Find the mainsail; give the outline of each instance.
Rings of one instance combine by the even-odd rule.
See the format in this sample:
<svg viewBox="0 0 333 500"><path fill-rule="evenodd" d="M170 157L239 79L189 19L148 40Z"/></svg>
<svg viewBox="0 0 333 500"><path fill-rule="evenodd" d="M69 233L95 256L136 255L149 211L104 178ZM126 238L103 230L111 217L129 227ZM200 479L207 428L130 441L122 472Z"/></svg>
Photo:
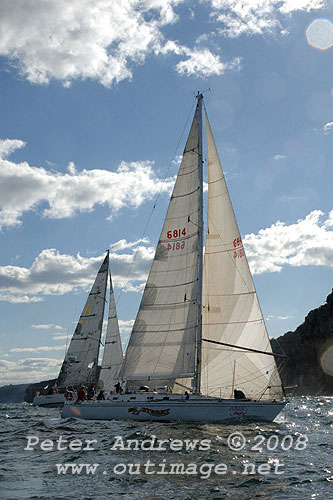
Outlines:
<svg viewBox="0 0 333 500"><path fill-rule="evenodd" d="M206 123L208 166L208 217L204 263L202 271L202 196L201 103L202 95L198 93L198 103L154 259L126 353L121 373L130 388L135 388L145 380L155 380L154 385L165 383L176 392L189 386L188 378L192 378L192 386L203 395L234 398L234 389L241 390L250 399L282 399L282 388L271 346L250 271L207 116Z"/></svg>
<svg viewBox="0 0 333 500"><path fill-rule="evenodd" d="M203 341L207 339L271 353L271 346L250 271L215 145L208 118L206 113L207 150L208 154L208 218L204 262L203 285L203 308L201 394L232 399L234 389L242 390L248 398L281 399L282 389L274 357L264 354L223 346L219 346Z"/></svg>
<svg viewBox="0 0 333 500"><path fill-rule="evenodd" d="M183 155L183 157L175 184L151 269L128 346L121 375L128 381L155 380L155 384L164 382L171 386L176 379L193 378L195 370L195 361L198 297L198 233L199 180L198 163L198 108L197 108Z"/></svg>
<svg viewBox="0 0 333 500"><path fill-rule="evenodd" d="M114 390L114 386L119 380L119 374L123 359L123 355L119 330L118 320L112 283L111 273L110 276L110 297L108 318L107 331L104 344L104 351L98 385L101 388L110 390Z"/></svg>
<svg viewBox="0 0 333 500"><path fill-rule="evenodd" d="M59 374L56 384L57 387L72 386L83 384L88 384L96 381L98 356L99 352L104 312L109 260L109 254L108 252L98 273L87 299L86 303L75 330Z"/></svg>

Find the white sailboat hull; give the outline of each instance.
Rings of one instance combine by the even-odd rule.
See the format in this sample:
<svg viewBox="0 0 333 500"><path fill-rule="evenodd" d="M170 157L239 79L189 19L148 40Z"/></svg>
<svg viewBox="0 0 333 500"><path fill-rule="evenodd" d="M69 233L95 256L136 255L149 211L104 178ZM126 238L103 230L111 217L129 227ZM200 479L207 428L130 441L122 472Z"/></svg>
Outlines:
<svg viewBox="0 0 333 500"><path fill-rule="evenodd" d="M167 399L157 398L153 401L149 400L145 397L136 397L124 395L115 400L95 401L86 401L74 404L70 402L64 405L61 416L64 418L69 417L91 420L109 420L118 419L125 420L177 422L215 423L233 421L273 421L287 403L282 401L275 402L236 400L224 400L216 398L193 396L186 400L183 396L171 396Z"/></svg>
<svg viewBox="0 0 333 500"><path fill-rule="evenodd" d="M32 406L54 407L61 407L63 406L65 402L65 398L64 394L54 394L50 395L36 395L33 400L32 404L34 405Z"/></svg>

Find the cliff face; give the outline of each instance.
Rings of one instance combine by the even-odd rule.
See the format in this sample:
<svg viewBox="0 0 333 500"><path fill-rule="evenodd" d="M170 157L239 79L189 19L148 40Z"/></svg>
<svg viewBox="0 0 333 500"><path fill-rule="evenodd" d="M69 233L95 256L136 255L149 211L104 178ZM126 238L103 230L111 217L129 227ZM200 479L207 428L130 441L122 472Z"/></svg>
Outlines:
<svg viewBox="0 0 333 500"><path fill-rule="evenodd" d="M333 376L325 372L321 365L321 358L330 346L333 350L333 289L332 293L328 296L325 304L310 312L305 319L304 323L299 326L294 332L289 332L278 338L271 341L273 352L281 353L281 349L288 357L286 364L281 367L280 374L284 386L289 386L298 385L292 395L333 395ZM327 370L327 362L326 365L326 370L332 374L333 370L332 361Z"/></svg>
<svg viewBox="0 0 333 500"><path fill-rule="evenodd" d="M17 385L9 385L0 387L0 403L19 403L24 401L25 392L28 386L28 384L19 384Z"/></svg>

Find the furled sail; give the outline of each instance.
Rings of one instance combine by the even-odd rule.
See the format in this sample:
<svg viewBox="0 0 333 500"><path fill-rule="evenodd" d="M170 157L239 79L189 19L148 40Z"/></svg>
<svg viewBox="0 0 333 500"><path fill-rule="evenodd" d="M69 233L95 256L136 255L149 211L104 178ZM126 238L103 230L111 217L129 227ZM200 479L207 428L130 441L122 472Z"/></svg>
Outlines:
<svg viewBox="0 0 333 500"><path fill-rule="evenodd" d="M122 373L123 379L141 381L152 379L156 385L165 381L171 386L175 379L194 377L195 365L195 352L197 317L198 269L198 210L199 188L198 163L198 141L197 108L184 152L182 160L155 255L126 353Z"/></svg>
<svg viewBox="0 0 333 500"><path fill-rule="evenodd" d="M105 339L103 356L98 385L101 388L109 390L114 390L114 386L119 380L120 369L123 361L123 355L119 329L118 319L112 283L111 273L110 276L110 297L108 318L107 331Z"/></svg>
<svg viewBox="0 0 333 500"><path fill-rule="evenodd" d="M92 382L96 382L97 366L104 312L109 260L108 252L100 268L85 305L75 330L64 360L60 372L56 385L59 387L68 386L73 386L81 384L88 384Z"/></svg>
<svg viewBox="0 0 333 500"><path fill-rule="evenodd" d="M250 271L215 145L208 119L206 114L207 147L208 157L208 218L204 262L203 283L203 317L202 338L272 353L271 346ZM202 341L201 390L202 394L227 398L233 397L233 389L242 390L247 398L278 399L282 398L282 389L274 357L268 355L240 350L225 346L219 346Z"/></svg>

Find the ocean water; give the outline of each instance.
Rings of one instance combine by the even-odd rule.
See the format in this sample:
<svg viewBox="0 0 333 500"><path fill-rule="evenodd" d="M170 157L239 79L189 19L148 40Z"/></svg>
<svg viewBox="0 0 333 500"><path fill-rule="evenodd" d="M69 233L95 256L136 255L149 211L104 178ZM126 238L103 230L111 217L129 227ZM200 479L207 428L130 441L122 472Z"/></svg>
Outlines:
<svg viewBox="0 0 333 500"><path fill-rule="evenodd" d="M60 418L60 409L44 409L25 404L0 404L0 499L5 500L35 499L42 500L79 499L85 500L116 499L146 500L229 499L235 500L262 499L333 499L333 397L305 397L292 399L274 423L245 423L234 425L202 425L121 421L85 421Z"/></svg>

